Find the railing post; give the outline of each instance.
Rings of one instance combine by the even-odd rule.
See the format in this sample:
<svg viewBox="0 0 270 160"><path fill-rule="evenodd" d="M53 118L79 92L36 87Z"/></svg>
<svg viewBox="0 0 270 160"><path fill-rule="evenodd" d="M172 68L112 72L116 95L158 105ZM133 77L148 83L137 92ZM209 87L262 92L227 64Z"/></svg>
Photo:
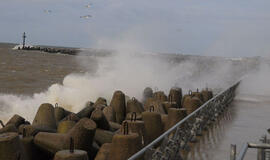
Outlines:
<svg viewBox="0 0 270 160"><path fill-rule="evenodd" d="M230 156L230 160L236 160L236 145L235 144L231 144L231 149Z"/></svg>
<svg viewBox="0 0 270 160"><path fill-rule="evenodd" d="M257 156L257 160L265 160L265 149L261 149L263 148L259 149L258 148ZM263 137L259 140L263 143L266 143L266 135L262 136Z"/></svg>

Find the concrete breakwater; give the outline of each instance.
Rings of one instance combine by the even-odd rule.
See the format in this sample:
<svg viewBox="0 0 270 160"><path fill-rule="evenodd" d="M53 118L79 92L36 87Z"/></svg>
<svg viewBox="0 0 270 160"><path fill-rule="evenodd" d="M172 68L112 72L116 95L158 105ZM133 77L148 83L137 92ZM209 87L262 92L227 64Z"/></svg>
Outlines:
<svg viewBox="0 0 270 160"><path fill-rule="evenodd" d="M76 54L80 51L77 49L67 48L51 47L34 46L26 46L24 47L18 47L18 50L26 50L39 51L49 53L58 53L70 55L78 55Z"/></svg>
<svg viewBox="0 0 270 160"><path fill-rule="evenodd" d="M106 99L100 97L94 102L89 101L83 109L77 113L73 113L63 108L57 104L54 106L48 103L41 104L32 123L29 122L22 117L16 114L0 129L0 160L33 160L37 159L46 160L51 159L58 160L62 159L69 160L123 160L127 159L138 151L143 147L150 143L175 124L194 111L207 101L213 97L212 91L205 89L201 91L198 90L194 92L190 91L185 95L182 94L181 88L172 88L167 96L163 91L154 92L151 88L147 87L143 93L143 100L140 101L135 98L129 98L121 91L115 91L109 105ZM144 159L143 155L140 159Z"/></svg>

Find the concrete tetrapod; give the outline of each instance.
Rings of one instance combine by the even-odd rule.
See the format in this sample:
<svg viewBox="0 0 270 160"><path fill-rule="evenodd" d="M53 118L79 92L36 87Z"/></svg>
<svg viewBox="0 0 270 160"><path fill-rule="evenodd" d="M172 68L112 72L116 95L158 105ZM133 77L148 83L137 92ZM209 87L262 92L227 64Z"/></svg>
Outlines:
<svg viewBox="0 0 270 160"><path fill-rule="evenodd" d="M110 127L111 125L111 130L114 131L119 130L121 127L121 125L115 122L113 122L109 121Z"/></svg>
<svg viewBox="0 0 270 160"><path fill-rule="evenodd" d="M98 104L93 106L95 107L93 108L97 109L104 110L104 108L108 107L102 104Z"/></svg>
<svg viewBox="0 0 270 160"><path fill-rule="evenodd" d="M99 97L94 104L94 107L96 107L96 106L101 104L102 105L107 106L107 100L105 98L101 97Z"/></svg>
<svg viewBox="0 0 270 160"><path fill-rule="evenodd" d="M95 109L92 113L90 119L91 119L96 122L97 128L98 128L106 130L110 130L111 126L110 128L110 125L102 111L103 110L97 109Z"/></svg>
<svg viewBox="0 0 270 160"><path fill-rule="evenodd" d="M26 137L31 136L35 136L37 133L42 132L49 132L54 133L57 131L54 129L50 129L46 128L48 129L44 128L39 128L35 126L27 124L23 124L21 125L20 125L19 129L19 133L22 134L24 129L25 131L25 135Z"/></svg>
<svg viewBox="0 0 270 160"><path fill-rule="evenodd" d="M75 126L71 129L66 134L54 133L41 132L36 135L34 139L34 142L37 146L46 151L53 154L61 150L68 149L71 136L74 140L74 145L76 149L82 149L80 150L90 151L94 137L96 128L96 126L95 122L87 118L83 118L78 122L77 122Z"/></svg>
<svg viewBox="0 0 270 160"><path fill-rule="evenodd" d="M1 133L12 132L18 132L18 131L14 124L9 124L0 129L0 135Z"/></svg>
<svg viewBox="0 0 270 160"><path fill-rule="evenodd" d="M116 122L115 121L116 114L115 111L114 111L112 106L107 106L109 107L105 107L102 111L108 121Z"/></svg>
<svg viewBox="0 0 270 160"><path fill-rule="evenodd" d="M187 96L184 101L183 103L183 107L187 110L187 114L190 114L202 105L202 103L200 99L196 97L188 96Z"/></svg>
<svg viewBox="0 0 270 160"><path fill-rule="evenodd" d="M27 159L23 150L22 147L18 134L13 132L6 132L8 133L4 133L0 134L0 160L27 160Z"/></svg>
<svg viewBox="0 0 270 160"><path fill-rule="evenodd" d="M142 117L144 122L145 128L146 133L148 138L148 141L146 141L146 145L147 144L151 142L162 134L163 130L163 126L160 113L155 112L149 112L147 111L142 113Z"/></svg>
<svg viewBox="0 0 270 160"><path fill-rule="evenodd" d="M169 100L168 99L164 92L162 91L157 91L159 92L155 92L153 95L154 99L157 100L161 101L162 102Z"/></svg>
<svg viewBox="0 0 270 160"><path fill-rule="evenodd" d="M96 125L95 122L87 118L83 118L67 133L68 137L73 137L74 141L74 145L76 149L82 149L80 150L90 151L95 134L96 129Z"/></svg>
<svg viewBox="0 0 270 160"><path fill-rule="evenodd" d="M148 98L152 98L153 96L153 91L150 87L146 87L143 92L143 97L142 102L145 103Z"/></svg>
<svg viewBox="0 0 270 160"><path fill-rule="evenodd" d="M22 117L16 114L6 123L6 126L10 124L14 124L17 129L21 124L25 123L25 119Z"/></svg>
<svg viewBox="0 0 270 160"><path fill-rule="evenodd" d="M187 116L187 110L183 108L179 109L180 108L170 108L168 114L168 123L167 123L168 125L166 129L166 130L170 128L180 121Z"/></svg>
<svg viewBox="0 0 270 160"><path fill-rule="evenodd" d="M168 95L169 99L169 102L176 102L176 103L179 109L180 107L181 109L182 94L182 89L180 88L171 88L170 92L169 93L169 97Z"/></svg>
<svg viewBox="0 0 270 160"><path fill-rule="evenodd" d="M136 120L142 120L142 116L141 113L131 112L129 113L127 113L126 116L126 120L131 120L132 118L132 114L135 113L136 113Z"/></svg>
<svg viewBox="0 0 270 160"><path fill-rule="evenodd" d="M79 118L84 118L85 117L89 118L90 117L92 113L95 109L92 103L89 105L88 105L85 107L80 111L76 114Z"/></svg>
<svg viewBox="0 0 270 160"><path fill-rule="evenodd" d="M69 151L71 150L60 150L62 151L58 151L55 155L53 160L88 160L88 156L86 151L80 150L75 150L72 152Z"/></svg>
<svg viewBox="0 0 270 160"><path fill-rule="evenodd" d="M124 121L128 123L128 126L129 132L136 133L139 135L142 146L146 145L145 144L145 142L150 141L148 140L147 139L145 128L144 121L139 121L135 119L131 119L133 120L126 120Z"/></svg>
<svg viewBox="0 0 270 160"><path fill-rule="evenodd" d="M181 106L184 107L184 104L187 98L192 96L189 94L185 94L182 99L182 101Z"/></svg>
<svg viewBox="0 0 270 160"><path fill-rule="evenodd" d="M111 148L109 154L110 160L125 160L127 159L140 150L142 146L141 143L139 135L136 133L132 133L128 132L128 124L124 122L124 131L123 133L115 134L113 137Z"/></svg>
<svg viewBox="0 0 270 160"><path fill-rule="evenodd" d="M28 160L45 160L49 159L49 157L41 152L34 144L34 138L33 136L30 136L26 137L22 137L20 140L23 147L23 149L25 153Z"/></svg>
<svg viewBox="0 0 270 160"><path fill-rule="evenodd" d="M165 132L168 128L169 124L168 118L168 114L161 114L161 119L163 127L163 131Z"/></svg>
<svg viewBox="0 0 270 160"><path fill-rule="evenodd" d="M98 151L100 149L100 145L98 145L98 143L94 140L92 144L92 147L96 149Z"/></svg>
<svg viewBox="0 0 270 160"><path fill-rule="evenodd" d="M203 96L203 101L206 102L212 98L213 96L213 92L209 90L208 89L207 87L204 91L203 89L202 92L201 92Z"/></svg>
<svg viewBox="0 0 270 160"><path fill-rule="evenodd" d="M57 102L55 105L54 112L56 124L58 125L59 122L65 117L66 117L66 110L65 112L64 108L58 106Z"/></svg>
<svg viewBox="0 0 270 160"><path fill-rule="evenodd" d="M126 113L131 113L136 112L138 114L143 112L144 110L142 103L140 103L134 96L133 98L128 100L127 102Z"/></svg>
<svg viewBox="0 0 270 160"><path fill-rule="evenodd" d="M49 129L56 130L56 123L54 113L54 108L51 104L47 103L45 103L41 105L38 110L33 121L32 125L37 128L44 129Z"/></svg>
<svg viewBox="0 0 270 160"><path fill-rule="evenodd" d="M107 143L103 144L99 150L97 156L96 154L95 160L110 160L109 155L111 149L112 143Z"/></svg>
<svg viewBox="0 0 270 160"><path fill-rule="evenodd" d="M94 139L99 146L100 144L100 146L104 144L105 143L111 143L112 141L112 139L115 134L113 132L101 129L98 129L97 127L96 132Z"/></svg>
<svg viewBox="0 0 270 160"><path fill-rule="evenodd" d="M196 92L192 92L192 97L194 97L194 96L201 100L201 102L203 102L204 104L203 96L201 92L200 93L198 88Z"/></svg>
<svg viewBox="0 0 270 160"><path fill-rule="evenodd" d="M169 107L170 108L179 108L176 102L168 102L166 101L162 103L164 109L166 114L168 114Z"/></svg>
<svg viewBox="0 0 270 160"><path fill-rule="evenodd" d="M182 103L181 104L183 108L184 106L184 104L187 98L190 97L194 97L192 95L192 91L190 90L189 89L188 94L185 94L182 99Z"/></svg>
<svg viewBox="0 0 270 160"><path fill-rule="evenodd" d="M61 120L62 121L68 121L66 120L78 122L80 119L75 113L70 113L70 114L66 116L66 117Z"/></svg>
<svg viewBox="0 0 270 160"><path fill-rule="evenodd" d="M165 114L166 112L161 101L157 100L153 98L148 98L144 106L145 111L149 111L150 109L150 108L154 107L154 111L159 113L161 114Z"/></svg>
<svg viewBox="0 0 270 160"><path fill-rule="evenodd" d="M117 123L121 124L125 119L126 113L126 109L125 94L123 92L119 91L115 91L112 98L110 105L113 109L115 113L115 119Z"/></svg>
<svg viewBox="0 0 270 160"><path fill-rule="evenodd" d="M58 125L57 129L57 133L66 133L76 125L76 122L74 121L70 121L66 120L68 121L61 121Z"/></svg>

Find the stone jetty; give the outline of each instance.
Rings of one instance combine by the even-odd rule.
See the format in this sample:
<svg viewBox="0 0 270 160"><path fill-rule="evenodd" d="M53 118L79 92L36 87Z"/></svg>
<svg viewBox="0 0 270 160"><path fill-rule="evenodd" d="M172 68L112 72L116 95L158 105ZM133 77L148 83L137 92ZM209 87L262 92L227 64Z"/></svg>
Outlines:
<svg viewBox="0 0 270 160"><path fill-rule="evenodd" d="M89 101L81 111L74 113L65 109L57 104L54 106L48 103L41 104L32 123L29 122L21 116L16 114L5 124L1 123L0 134L0 160L59 160L125 160L137 152L155 139L186 116L194 111L207 101L213 97L212 91L207 89L191 91L183 96L181 88L172 88L167 96L163 91L154 91L148 86L143 92L143 97L141 101L134 97L129 99L127 95L121 91L115 91L112 97L110 104L108 104L106 99L101 97L94 102ZM146 159L143 155L140 159Z"/></svg>
<svg viewBox="0 0 270 160"><path fill-rule="evenodd" d="M39 51L49 53L55 53L53 54L57 53L71 55L77 55L77 54L79 51L79 49L66 48L54 47L50 47L34 46L26 46L24 47L18 47L18 50L22 50L35 51Z"/></svg>

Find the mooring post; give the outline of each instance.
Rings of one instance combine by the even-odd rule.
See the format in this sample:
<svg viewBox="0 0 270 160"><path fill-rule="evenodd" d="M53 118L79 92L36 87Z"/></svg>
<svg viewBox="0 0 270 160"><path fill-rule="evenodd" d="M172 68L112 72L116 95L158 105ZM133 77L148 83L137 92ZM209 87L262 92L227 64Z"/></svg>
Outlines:
<svg viewBox="0 0 270 160"><path fill-rule="evenodd" d="M236 160L236 145L235 144L231 144L231 149L230 156L230 160Z"/></svg>

